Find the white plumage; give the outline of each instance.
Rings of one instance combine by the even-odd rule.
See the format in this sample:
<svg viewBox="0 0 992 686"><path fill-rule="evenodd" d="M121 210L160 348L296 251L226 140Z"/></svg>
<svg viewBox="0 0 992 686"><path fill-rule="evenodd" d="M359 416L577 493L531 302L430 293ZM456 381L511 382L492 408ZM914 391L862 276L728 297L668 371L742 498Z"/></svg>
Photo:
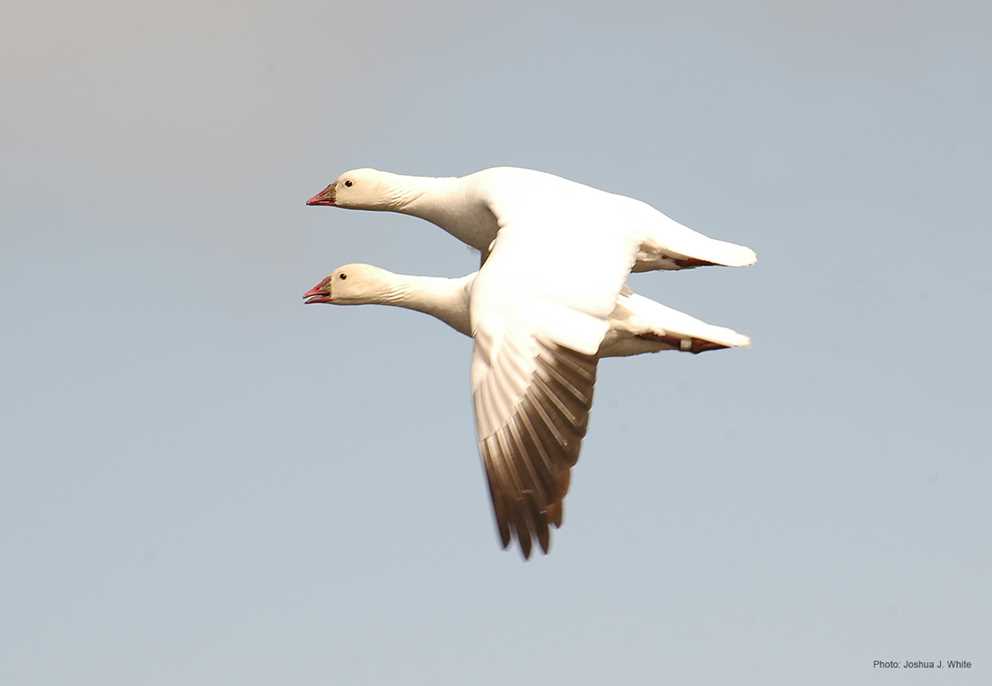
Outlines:
<svg viewBox="0 0 992 686"><path fill-rule="evenodd" d="M471 380L478 436L502 543L517 539L526 558L534 537L547 552L550 525L561 525L562 503L588 421L598 358L606 351L623 356L665 347L694 351L746 344L748 339L730 330L711 326L625 290L629 271L690 268L707 265L743 266L756 262L755 252L746 247L710 238L678 223L644 203L541 172L512 168L493 168L459 178L409 177L364 168L345 173L307 204L402 212L428 220L482 252L482 267L474 277L465 277L467 329L475 341Z"/></svg>

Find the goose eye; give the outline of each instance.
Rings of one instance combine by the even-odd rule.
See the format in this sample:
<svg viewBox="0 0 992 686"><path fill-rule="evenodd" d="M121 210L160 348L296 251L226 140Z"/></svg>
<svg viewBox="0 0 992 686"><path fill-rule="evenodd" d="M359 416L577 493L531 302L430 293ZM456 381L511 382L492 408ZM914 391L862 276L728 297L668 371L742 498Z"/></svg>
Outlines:
<svg viewBox="0 0 992 686"><path fill-rule="evenodd" d="M346 180L344 185L347 187L351 187L353 184L354 183L350 180Z"/></svg>
<svg viewBox="0 0 992 686"><path fill-rule="evenodd" d="M344 280L347 278L347 275L343 273L339 275L339 279Z"/></svg>

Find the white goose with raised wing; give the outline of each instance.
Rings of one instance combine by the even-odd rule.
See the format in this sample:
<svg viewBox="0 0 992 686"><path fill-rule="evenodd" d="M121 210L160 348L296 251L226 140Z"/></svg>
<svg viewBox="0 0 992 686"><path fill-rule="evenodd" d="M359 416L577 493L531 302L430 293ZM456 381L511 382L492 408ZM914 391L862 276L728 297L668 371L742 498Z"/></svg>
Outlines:
<svg viewBox="0 0 992 686"><path fill-rule="evenodd" d="M483 170L463 177L429 177L400 175L367 168L347 171L306 203L354 209L390 211L416 216L436 224L461 241L481 251L483 264L497 233L508 226L525 225L531 232L555 234L555 240L580 245L596 233L623 244L630 260L625 271L671 270L710 265L747 266L757 261L753 249L708 237L679 223L642 201L591 187L544 172L512 167L500 167ZM565 257L554 252L540 256L547 261ZM556 227L568 227L559 232Z"/></svg>
<svg viewBox="0 0 992 686"><path fill-rule="evenodd" d="M500 537L505 548L515 536L525 557L529 557L534 537L546 553L550 544L550 525L560 526L571 466L575 464L588 419L598 359L675 349L694 353L749 344L749 338L727 328L714 326L621 288L605 315L598 305L583 309L579 299L562 305L560 288L539 281L528 283L527 263L507 274L503 263L512 250L503 251L502 237L482 271L456 279L395 274L370 265L352 264L340 267L303 295L307 303L392 305L423 312L476 339L471 376L479 441Z"/></svg>

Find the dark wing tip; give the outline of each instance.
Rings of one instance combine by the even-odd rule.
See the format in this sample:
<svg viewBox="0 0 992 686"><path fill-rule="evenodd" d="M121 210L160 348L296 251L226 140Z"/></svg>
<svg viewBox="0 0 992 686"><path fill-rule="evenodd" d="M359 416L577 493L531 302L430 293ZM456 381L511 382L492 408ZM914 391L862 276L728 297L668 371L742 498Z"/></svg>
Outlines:
<svg viewBox="0 0 992 686"><path fill-rule="evenodd" d="M582 439L586 431L596 375L597 358L540 340L541 351L536 360L536 370L522 398L518 399L508 420L494 433L479 442L501 542L504 550L515 537L524 559L529 560L535 538L543 553L547 554L551 546L550 527L561 528L563 519L563 500L569 489L571 468L577 461Z"/></svg>
<svg viewBox="0 0 992 686"><path fill-rule="evenodd" d="M550 537L550 530L546 520L543 520L537 531L538 540L543 553L546 554L549 552L551 542Z"/></svg>
<svg viewBox="0 0 992 686"><path fill-rule="evenodd" d="M518 512L515 524L517 539L522 554L524 559L528 560L531 554L532 546L531 534L526 521L525 521L522 513Z"/></svg>

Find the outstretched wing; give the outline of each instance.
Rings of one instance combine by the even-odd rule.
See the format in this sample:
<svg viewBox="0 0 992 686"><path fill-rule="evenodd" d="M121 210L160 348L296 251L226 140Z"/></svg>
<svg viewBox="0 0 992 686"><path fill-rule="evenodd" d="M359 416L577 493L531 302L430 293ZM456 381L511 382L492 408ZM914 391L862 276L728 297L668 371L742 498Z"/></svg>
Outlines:
<svg viewBox="0 0 992 686"><path fill-rule="evenodd" d="M755 260L752 250L711 239L674 222L644 203L535 171L497 167L466 177L466 193L483 201L499 226L495 239L481 255L482 266L473 285L470 309L472 333L476 341L472 369L472 385L479 442L500 535L505 548L515 537L528 558L535 538L546 553L550 542L549 525L561 525L562 503L588 422L598 353L609 326L608 321L631 269L676 269L711 264L747 264Z"/></svg>
<svg viewBox="0 0 992 686"><path fill-rule="evenodd" d="M568 490L571 468L575 465L588 424L596 373L597 356L579 352L521 330L506 332L497 345L489 333L481 329L476 334L473 370L480 378L473 392L480 449L501 541L505 548L516 537L525 558L529 557L534 537L546 554L550 545L550 525L561 526L563 513L563 499Z"/></svg>
<svg viewBox="0 0 992 686"><path fill-rule="evenodd" d="M540 196L547 188L539 177L533 185L516 186L501 195L499 186L489 186L490 207L501 227L473 286L471 307L472 331L475 341L472 369L472 383L478 438L501 541L506 548L515 537L525 558L530 556L535 538L545 553L550 545L550 526L561 526L563 501L588 423L596 375L597 353L609 327L608 320L635 257L636 245L622 232L605 232L583 215L580 206L564 204L568 211L550 212Z"/></svg>

